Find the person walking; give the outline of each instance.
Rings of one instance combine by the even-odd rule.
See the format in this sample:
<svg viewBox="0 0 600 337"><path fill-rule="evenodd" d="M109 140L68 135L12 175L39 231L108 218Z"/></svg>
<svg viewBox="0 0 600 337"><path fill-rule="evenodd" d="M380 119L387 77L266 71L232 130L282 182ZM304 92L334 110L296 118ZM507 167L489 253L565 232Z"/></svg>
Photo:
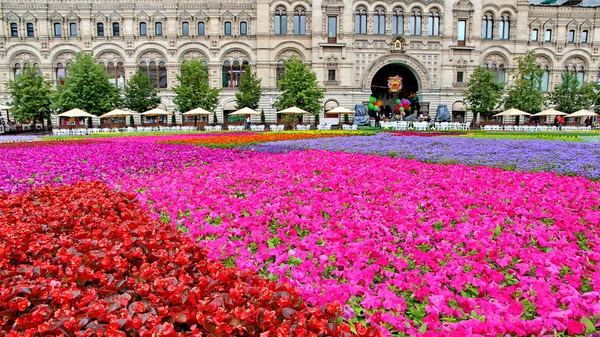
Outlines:
<svg viewBox="0 0 600 337"><path fill-rule="evenodd" d="M249 115L248 114L246 121L247 126L247 130L250 130L251 123L251 119Z"/></svg>

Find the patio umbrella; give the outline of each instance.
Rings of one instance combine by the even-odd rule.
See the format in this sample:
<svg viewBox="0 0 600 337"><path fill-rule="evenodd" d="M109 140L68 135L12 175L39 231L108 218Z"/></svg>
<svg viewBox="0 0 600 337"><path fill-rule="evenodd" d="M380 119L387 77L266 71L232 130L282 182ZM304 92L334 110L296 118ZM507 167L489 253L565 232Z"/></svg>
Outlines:
<svg viewBox="0 0 600 337"><path fill-rule="evenodd" d="M122 117L126 117L134 115L132 112L127 111L120 109L115 109L111 111L100 116L98 117L101 118L107 118Z"/></svg>
<svg viewBox="0 0 600 337"><path fill-rule="evenodd" d="M172 115L172 113L160 108L155 108L142 113L139 115L146 116L165 116Z"/></svg>
<svg viewBox="0 0 600 337"><path fill-rule="evenodd" d="M212 115L212 113L202 108L196 108L182 114L182 115L187 116L208 115Z"/></svg>
<svg viewBox="0 0 600 337"><path fill-rule="evenodd" d="M328 111L327 110L327 114L354 114L354 111L343 107L337 107L333 109Z"/></svg>
<svg viewBox="0 0 600 337"><path fill-rule="evenodd" d="M569 114L550 108L552 109L548 109L535 114L533 116L537 117L542 116L565 116Z"/></svg>
<svg viewBox="0 0 600 337"><path fill-rule="evenodd" d="M60 114L56 117L75 118L95 117L95 116L91 114L80 109L75 108Z"/></svg>
<svg viewBox="0 0 600 337"><path fill-rule="evenodd" d="M571 118L582 117L595 117L600 116L600 115L596 113L585 109L581 109L567 116L567 117Z"/></svg>
<svg viewBox="0 0 600 337"><path fill-rule="evenodd" d="M9 110L13 107L10 106L0 104L0 110Z"/></svg>
<svg viewBox="0 0 600 337"><path fill-rule="evenodd" d="M278 113L287 114L312 114L300 108L294 106L280 111L278 111Z"/></svg>
<svg viewBox="0 0 600 337"><path fill-rule="evenodd" d="M493 117L504 116L531 116L531 114L518 109L512 108L510 109L509 109L500 113L493 115Z"/></svg>
<svg viewBox="0 0 600 337"><path fill-rule="evenodd" d="M246 115L260 115L261 113L247 107L245 107L230 114L229 115L229 116Z"/></svg>

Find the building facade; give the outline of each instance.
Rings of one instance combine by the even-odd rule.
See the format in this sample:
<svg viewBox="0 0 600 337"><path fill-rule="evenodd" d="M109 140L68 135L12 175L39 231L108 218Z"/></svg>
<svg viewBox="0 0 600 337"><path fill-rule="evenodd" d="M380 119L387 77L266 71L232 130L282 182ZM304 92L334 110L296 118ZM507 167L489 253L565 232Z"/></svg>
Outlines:
<svg viewBox="0 0 600 337"><path fill-rule="evenodd" d="M211 86L223 88L217 113L221 122L235 106L235 93L243 69L250 65L262 80L264 92L260 105L270 123L276 121L276 113L272 106L278 95L277 82L283 71L283 61L295 55L316 72L320 85L326 89L323 111L339 105L351 108L358 103L365 103L373 93L382 100L395 100L397 96L387 94L387 77L399 75L403 78L403 95L414 92L419 94L422 113L434 112L439 105L446 104L457 120L469 121L471 115L465 111L462 93L475 66L484 66L495 72L498 81L510 84L510 70L515 67L515 58L532 49L536 53L539 66L544 70L542 90L547 91L560 82L562 72L573 71L581 80L597 81L600 71L600 4L593 0L573 1L557 0L398 0L223 0L219 1L175 0L0 0L0 103L10 102L5 83L17 76L25 64L36 64L45 76L58 83L67 75L69 62L78 51L92 52L110 75L116 86L123 87L138 68L147 73L160 91L163 107L174 110L172 89L181 64L188 59L199 58L207 63Z"/></svg>

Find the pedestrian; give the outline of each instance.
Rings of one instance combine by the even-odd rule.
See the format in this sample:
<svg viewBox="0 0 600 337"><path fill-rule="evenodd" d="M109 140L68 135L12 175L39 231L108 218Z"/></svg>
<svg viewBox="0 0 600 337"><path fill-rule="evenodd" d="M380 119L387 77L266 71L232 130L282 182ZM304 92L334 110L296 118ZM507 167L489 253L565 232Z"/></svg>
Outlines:
<svg viewBox="0 0 600 337"><path fill-rule="evenodd" d="M586 126L587 127L591 126L591 118L588 116L585 120L584 122Z"/></svg>
<svg viewBox="0 0 600 337"><path fill-rule="evenodd" d="M248 114L246 121L248 131L249 130L250 130L251 123L251 119L249 115Z"/></svg>
<svg viewBox="0 0 600 337"><path fill-rule="evenodd" d="M379 111L376 111L375 114L375 127L380 128L380 116Z"/></svg>

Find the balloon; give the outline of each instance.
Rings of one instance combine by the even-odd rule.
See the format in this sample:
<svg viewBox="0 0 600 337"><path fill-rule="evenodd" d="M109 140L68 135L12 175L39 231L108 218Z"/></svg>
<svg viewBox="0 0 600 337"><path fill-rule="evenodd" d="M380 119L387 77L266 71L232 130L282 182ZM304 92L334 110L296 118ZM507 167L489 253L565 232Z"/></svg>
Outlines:
<svg viewBox="0 0 600 337"><path fill-rule="evenodd" d="M399 107L399 111L404 111L405 110L404 107Z"/></svg>
<svg viewBox="0 0 600 337"><path fill-rule="evenodd" d="M396 99L396 104L400 104L401 100L400 99Z"/></svg>
<svg viewBox="0 0 600 337"><path fill-rule="evenodd" d="M374 105L372 104L374 103L369 103L368 105L368 109L371 110L373 110Z"/></svg>
<svg viewBox="0 0 600 337"><path fill-rule="evenodd" d="M370 103L375 103L377 100L375 97L371 96L370 99Z"/></svg>
<svg viewBox="0 0 600 337"><path fill-rule="evenodd" d="M409 101L408 100L406 104L409 106L411 106L412 103Z"/></svg>
<svg viewBox="0 0 600 337"><path fill-rule="evenodd" d="M377 104L378 107L381 107L382 106L382 102L380 101L378 101Z"/></svg>
<svg viewBox="0 0 600 337"><path fill-rule="evenodd" d="M400 107L398 106L395 107L395 112L399 112Z"/></svg>
<svg viewBox="0 0 600 337"><path fill-rule="evenodd" d="M376 106L374 107L376 112L378 112L380 110L379 106Z"/></svg>

